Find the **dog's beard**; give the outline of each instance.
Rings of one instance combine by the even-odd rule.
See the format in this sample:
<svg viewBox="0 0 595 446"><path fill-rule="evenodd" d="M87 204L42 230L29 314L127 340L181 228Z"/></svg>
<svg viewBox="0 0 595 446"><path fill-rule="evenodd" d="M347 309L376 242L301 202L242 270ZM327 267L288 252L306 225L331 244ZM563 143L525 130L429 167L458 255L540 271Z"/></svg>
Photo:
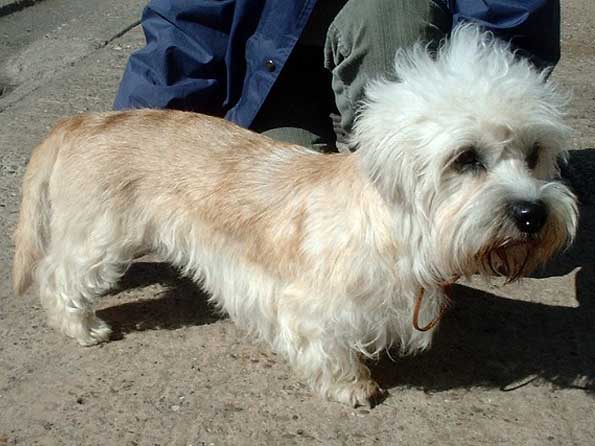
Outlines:
<svg viewBox="0 0 595 446"><path fill-rule="evenodd" d="M528 275L545 264L548 260L572 241L576 231L576 213L568 203L548 201L549 216L547 222L539 232L534 234L523 233L517 229L506 211L506 205L496 207L496 212L485 213L484 209L472 207L470 212L465 212L450 220L446 226L439 228L438 239L447 242L434 244L445 249L438 255L435 267L438 280L447 283L458 277L468 277L478 274L488 281L495 277L504 277L507 282L512 282ZM480 221L479 225L470 223Z"/></svg>
<svg viewBox="0 0 595 446"><path fill-rule="evenodd" d="M538 234L522 234L517 231L510 231L509 235L503 234L499 231L493 231L497 234L487 237L479 249L467 252L468 261L462 263L466 266L454 275L461 276L468 276L474 274L478 274L488 280L494 277L503 277L508 282L513 282L529 275L534 271L546 264L549 259L566 247L573 237L573 229L568 227L569 223L553 219Z"/></svg>
<svg viewBox="0 0 595 446"><path fill-rule="evenodd" d="M519 239L509 238L491 242L478 249L465 254L459 249L459 261L443 262L438 274L440 283L450 283L461 277L468 277L478 274L488 281L495 277L503 277L508 282L513 282L529 274L538 267L547 261L549 254L545 255L544 250L539 245L544 242L540 239L532 238Z"/></svg>
<svg viewBox="0 0 595 446"><path fill-rule="evenodd" d="M479 271L482 275L495 276L501 276L506 278L507 282L513 282L530 273L536 266L536 259L531 256L535 253L538 242L534 239L519 240L509 239L485 248L477 254L477 262L481 266Z"/></svg>

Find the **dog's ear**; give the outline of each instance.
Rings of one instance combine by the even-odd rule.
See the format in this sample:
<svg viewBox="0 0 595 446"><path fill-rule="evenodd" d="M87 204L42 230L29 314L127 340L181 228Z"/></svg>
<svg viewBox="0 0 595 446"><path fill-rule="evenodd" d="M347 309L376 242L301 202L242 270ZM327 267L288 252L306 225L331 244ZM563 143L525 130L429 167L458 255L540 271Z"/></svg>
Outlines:
<svg viewBox="0 0 595 446"><path fill-rule="evenodd" d="M360 164L366 174L382 195L389 203L399 205L400 208L413 210L420 209L416 202L419 197L425 175L424 164L421 160L423 149L417 148L418 136L413 134L416 129L411 125L401 128L398 121L383 121L383 112L378 110L374 107L370 107L367 113L361 117L356 127L358 142L358 148L356 156L360 158Z"/></svg>

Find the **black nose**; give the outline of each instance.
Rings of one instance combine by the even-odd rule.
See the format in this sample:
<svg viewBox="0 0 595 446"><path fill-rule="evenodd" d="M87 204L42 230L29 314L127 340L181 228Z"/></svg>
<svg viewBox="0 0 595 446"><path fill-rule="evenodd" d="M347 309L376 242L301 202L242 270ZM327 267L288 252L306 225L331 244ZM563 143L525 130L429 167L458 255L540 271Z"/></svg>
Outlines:
<svg viewBox="0 0 595 446"><path fill-rule="evenodd" d="M533 234L539 231L545 224L547 217L547 210L545 204L540 200L536 201L519 201L512 203L511 208L512 217L517 227L522 233Z"/></svg>

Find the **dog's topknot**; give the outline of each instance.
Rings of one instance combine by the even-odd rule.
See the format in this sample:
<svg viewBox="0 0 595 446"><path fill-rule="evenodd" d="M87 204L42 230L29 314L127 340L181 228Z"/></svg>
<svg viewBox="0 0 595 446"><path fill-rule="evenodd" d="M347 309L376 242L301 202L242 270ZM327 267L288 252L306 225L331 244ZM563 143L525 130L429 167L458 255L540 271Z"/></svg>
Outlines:
<svg viewBox="0 0 595 446"><path fill-rule="evenodd" d="M353 138L364 167L378 184L385 171L401 166L401 172L411 172L410 179L399 177L400 187L418 181L420 174L413 165L403 166L414 157L422 164L439 157L438 153L428 154L429 147L444 139L450 144L464 144L470 137L469 132L478 122L508 130L512 133L521 126L546 136L551 145L550 152L553 158L558 155L571 130L563 122L568 96L559 92L554 82L548 80L549 70L539 70L530 61L514 51L509 43L498 38L474 24L464 24L456 27L448 38L441 42L436 51L422 41L396 52L393 78L379 78L369 83L355 123ZM395 193L395 183L381 186L391 194ZM407 147L413 153L407 158L403 152Z"/></svg>
<svg viewBox="0 0 595 446"><path fill-rule="evenodd" d="M499 116L507 116L514 122L525 121L529 116L543 124L550 122L558 129L568 101L568 95L559 92L554 82L547 80L551 69L539 70L526 58L514 51L509 43L497 38L477 25L468 23L456 27L448 39L443 40L437 51L432 51L427 43L419 41L410 48L399 49L395 55L394 80L383 78L372 81L368 86L360 115L375 116L374 108L379 108L378 115L414 119L432 109L436 115L442 115L454 109L467 112L479 117L493 115L496 108L507 113L498 113ZM478 108L477 104L485 104Z"/></svg>

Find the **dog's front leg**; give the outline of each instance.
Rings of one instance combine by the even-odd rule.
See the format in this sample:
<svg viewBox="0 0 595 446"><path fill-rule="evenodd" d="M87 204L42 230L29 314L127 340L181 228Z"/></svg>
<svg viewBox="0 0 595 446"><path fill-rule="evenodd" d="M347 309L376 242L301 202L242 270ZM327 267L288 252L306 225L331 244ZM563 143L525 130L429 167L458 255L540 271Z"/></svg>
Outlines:
<svg viewBox="0 0 595 446"><path fill-rule="evenodd" d="M355 406L366 405L372 407L383 399L386 393L371 377L370 371L363 362L361 353L353 347L354 341L346 337L352 333L348 327L341 327L340 319L330 307L324 304L333 299L317 298L294 289L284 295L285 299L279 305L278 317L279 331L275 344L275 350L286 355L294 369L307 381L311 388L325 398Z"/></svg>
<svg viewBox="0 0 595 446"><path fill-rule="evenodd" d="M352 349L340 345L333 339L323 338L309 340L296 351L291 361L296 369L308 382L312 389L327 399L349 404L354 407L361 406L368 406L372 407L383 399L386 393L371 377L369 369L365 366L359 353Z"/></svg>

